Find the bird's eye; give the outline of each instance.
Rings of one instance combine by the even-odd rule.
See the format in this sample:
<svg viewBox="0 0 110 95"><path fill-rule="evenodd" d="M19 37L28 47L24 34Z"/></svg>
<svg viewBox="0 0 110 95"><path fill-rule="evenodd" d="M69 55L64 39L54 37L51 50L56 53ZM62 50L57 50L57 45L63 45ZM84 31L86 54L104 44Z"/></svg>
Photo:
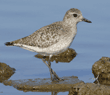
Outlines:
<svg viewBox="0 0 110 95"><path fill-rule="evenodd" d="M73 14L74 17L77 17L77 14Z"/></svg>

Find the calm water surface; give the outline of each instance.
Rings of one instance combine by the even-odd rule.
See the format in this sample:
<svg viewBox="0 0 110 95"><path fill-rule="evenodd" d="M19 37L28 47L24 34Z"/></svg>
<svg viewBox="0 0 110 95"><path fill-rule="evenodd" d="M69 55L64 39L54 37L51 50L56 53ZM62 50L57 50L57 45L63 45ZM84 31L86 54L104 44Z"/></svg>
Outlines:
<svg viewBox="0 0 110 95"><path fill-rule="evenodd" d="M110 30L109 26L110 18L110 11L109 13L110 5L110 1L106 0L106 2L102 0L97 0L87 1L89 0L81 1L82 0L73 2L73 0L66 1L62 0L57 0L53 1L49 0L43 1L45 0L36 1L38 0L17 0L19 1L11 0L1 0L0 3L0 62L3 62L12 67L16 69L16 73L10 78L11 80L26 79L45 78L49 78L50 76L49 71L46 65L41 60L34 57L36 54L35 52L31 52L17 47L7 47L3 44L8 41L12 41L29 35L35 31L36 30L46 25L48 25L54 22L62 20L67 10L71 8L77 8L81 10L84 17L92 21L92 23L90 23L80 22L77 26L77 34L70 48L73 48L79 54L69 63L60 63L56 64L55 62L52 63L52 67L55 72L61 77L66 76L71 76L73 75L78 76L79 79L84 81L85 82L93 82L94 80L89 79L94 77L91 70L93 64L103 56L110 57ZM1 82L0 87L0 94L5 95L15 95L13 94L20 95L18 94L25 95L36 95L34 94L41 95L51 95L50 91L49 93L41 92L27 92L19 91L14 88L10 86L4 86ZM61 93L63 92L57 94L60 95L67 95L68 93L69 92Z"/></svg>

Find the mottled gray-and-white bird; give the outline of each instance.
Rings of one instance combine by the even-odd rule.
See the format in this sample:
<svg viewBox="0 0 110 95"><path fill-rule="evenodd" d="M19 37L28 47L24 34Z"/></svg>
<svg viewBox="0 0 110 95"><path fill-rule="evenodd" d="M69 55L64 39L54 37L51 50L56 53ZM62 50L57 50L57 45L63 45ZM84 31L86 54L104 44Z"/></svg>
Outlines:
<svg viewBox="0 0 110 95"><path fill-rule="evenodd" d="M77 32L77 23L81 21L84 21L90 23L92 22L88 20L83 17L81 11L75 8L71 8L71 9L67 11L63 19L63 21L56 22L49 25L43 27L36 31L32 34L28 36L14 41L4 43L6 44L4 45L11 46L17 46L25 49L28 50L36 52L44 56L49 56L49 59L54 55L60 54L61 53L67 50L71 44ZM55 79L60 80L60 79L56 74L51 68L51 65L50 60L48 61L48 65L44 59L43 60L44 62L49 68L51 76L52 81L53 80Z"/></svg>

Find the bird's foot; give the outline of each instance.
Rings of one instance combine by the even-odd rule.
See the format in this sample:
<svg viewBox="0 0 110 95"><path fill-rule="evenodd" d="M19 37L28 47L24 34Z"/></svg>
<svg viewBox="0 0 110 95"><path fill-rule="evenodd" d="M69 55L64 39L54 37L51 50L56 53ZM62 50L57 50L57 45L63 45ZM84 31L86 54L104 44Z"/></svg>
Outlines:
<svg viewBox="0 0 110 95"><path fill-rule="evenodd" d="M54 75L53 74L52 81L53 82L57 82L64 81L64 79L60 78L57 76L57 77Z"/></svg>

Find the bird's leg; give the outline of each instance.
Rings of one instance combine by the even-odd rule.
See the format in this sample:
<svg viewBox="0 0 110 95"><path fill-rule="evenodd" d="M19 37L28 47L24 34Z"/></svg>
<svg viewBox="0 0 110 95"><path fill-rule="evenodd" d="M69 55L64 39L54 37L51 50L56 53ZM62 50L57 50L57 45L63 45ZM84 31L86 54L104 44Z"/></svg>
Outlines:
<svg viewBox="0 0 110 95"><path fill-rule="evenodd" d="M63 80L61 79L60 79L56 73L52 70L50 60L49 60L47 64L44 58L42 60L48 67L50 71L51 78L53 81L52 75L54 75L54 77L58 80Z"/></svg>
<svg viewBox="0 0 110 95"><path fill-rule="evenodd" d="M49 55L48 66L49 66L50 74L51 75L51 80L54 81L55 77L54 77L55 76L51 67L51 57L52 57L52 55ZM54 76L53 75L54 75Z"/></svg>
<svg viewBox="0 0 110 95"><path fill-rule="evenodd" d="M51 75L52 77L52 74L54 78L52 79L55 80L61 80L56 73L52 70L51 65L51 59L52 55L49 55L49 59L48 63Z"/></svg>
<svg viewBox="0 0 110 95"><path fill-rule="evenodd" d="M57 95L59 93L57 92L53 92L52 90L51 95Z"/></svg>
<svg viewBox="0 0 110 95"><path fill-rule="evenodd" d="M48 64L49 63L46 63L45 59L42 59L43 62L47 65L50 70L50 73L54 75L57 79L57 80L61 80L58 76ZM52 80L53 80L53 79L52 78Z"/></svg>
<svg viewBox="0 0 110 95"><path fill-rule="evenodd" d="M53 75L51 67L51 63L52 62L48 61L48 65L50 73L51 79L53 81L52 73Z"/></svg>
<svg viewBox="0 0 110 95"><path fill-rule="evenodd" d="M50 75L52 76L52 80L62 80L59 78L58 75L52 70L52 68L51 68L51 62L50 61L48 61L48 64L49 64ZM53 76L52 75L53 75Z"/></svg>

